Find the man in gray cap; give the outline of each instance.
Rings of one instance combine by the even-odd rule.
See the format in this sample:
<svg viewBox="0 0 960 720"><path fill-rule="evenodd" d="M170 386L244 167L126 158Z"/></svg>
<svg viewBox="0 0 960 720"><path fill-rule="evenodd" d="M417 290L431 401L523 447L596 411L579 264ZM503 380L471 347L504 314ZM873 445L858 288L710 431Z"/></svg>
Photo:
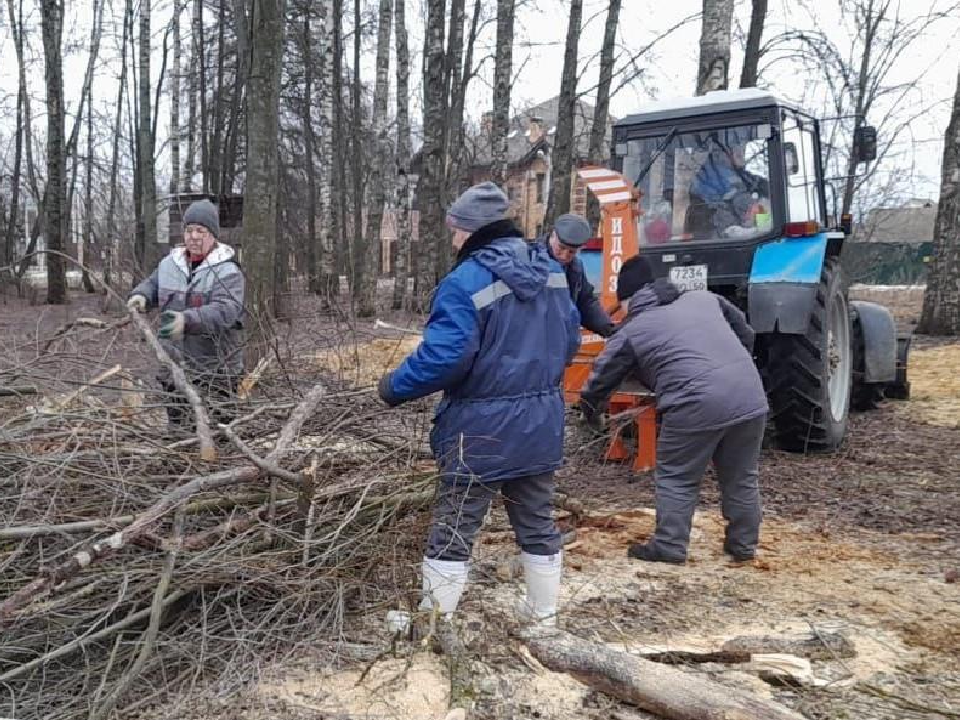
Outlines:
<svg viewBox="0 0 960 720"><path fill-rule="evenodd" d="M244 296L244 277L231 247L217 241L220 233L218 208L208 199L193 202L183 215L184 245L173 249L160 263L156 270L130 293L127 307L142 312L153 306L161 310L158 338L170 355L181 362L188 377L213 404L211 411L218 420L228 420L224 403L233 399L243 368L242 323ZM158 379L163 390L171 395L165 406L172 427L191 428L191 415L186 399L178 395L166 369L162 367Z"/></svg>
<svg viewBox="0 0 960 720"><path fill-rule="evenodd" d="M564 214L557 218L552 232L539 238L538 242L545 244L553 258L564 267L571 297L580 313L582 327L605 338L611 336L616 325L602 307L592 285L586 276L582 262L578 255L580 249L592 236L591 228L585 219L575 214Z"/></svg>

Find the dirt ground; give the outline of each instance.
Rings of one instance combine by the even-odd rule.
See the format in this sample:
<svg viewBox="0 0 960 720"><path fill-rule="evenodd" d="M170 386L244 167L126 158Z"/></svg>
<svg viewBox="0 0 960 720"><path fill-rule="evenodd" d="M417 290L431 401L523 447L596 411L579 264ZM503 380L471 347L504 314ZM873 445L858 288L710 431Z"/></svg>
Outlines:
<svg viewBox="0 0 960 720"><path fill-rule="evenodd" d="M557 518L577 531L566 549L561 624L568 632L636 654L665 647L716 650L730 637L833 631L843 633L855 646L855 657L812 662L813 679L801 687L775 687L760 680L751 665L689 665L683 669L775 700L811 718L891 719L960 717L960 584L949 581L960 565L960 344L916 337L910 366L913 400L883 403L877 411L852 416L846 442L837 454L806 457L765 450L761 478L765 517L758 560L736 565L721 554L723 526L714 479L705 480L687 565L678 568L628 560L626 547L653 532L653 478L634 475L623 465L598 463L599 447L587 445L574 429L568 435L569 463L559 475L560 490L584 502L587 512L577 523L561 512ZM318 640L315 651L267 668L240 695L215 703L196 698L192 717L263 720L267 718L444 720L451 705L468 706L467 718L653 718L596 692L568 676L542 668L515 635L514 603L523 595L515 548L502 507L495 508L477 548L470 587L463 601L462 633L468 650L454 685L449 660L411 642L392 646L381 606L357 618L339 653ZM79 296L70 308L49 310L11 305L0 310L0 371L30 366L46 388L69 388L74 359L94 356L98 367L120 362L145 375L151 363L145 352L84 334L58 347L51 362L35 360L41 342L78 313L100 316L97 300ZM308 319L286 337L293 360L339 366L347 380L367 387L416 343L415 338L367 324L313 322ZM917 291L872 291L871 300L888 296L902 327L920 315ZM368 342L377 336L372 369L341 348L346 335ZM410 318L383 318L407 326ZM94 371L88 361L83 377Z"/></svg>

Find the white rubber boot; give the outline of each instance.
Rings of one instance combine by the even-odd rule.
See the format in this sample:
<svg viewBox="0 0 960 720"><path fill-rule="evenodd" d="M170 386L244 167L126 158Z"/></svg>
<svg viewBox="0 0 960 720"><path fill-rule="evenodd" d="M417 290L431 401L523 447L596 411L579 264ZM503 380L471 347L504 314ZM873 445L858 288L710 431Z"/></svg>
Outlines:
<svg viewBox="0 0 960 720"><path fill-rule="evenodd" d="M557 627L557 610L562 570L562 551L553 555L543 556L521 552L521 560L524 571L526 590L526 599L521 604L521 619L545 627Z"/></svg>
<svg viewBox="0 0 960 720"><path fill-rule="evenodd" d="M428 558L424 557L422 567L423 597L420 604L420 610L431 610L436 606L440 615L449 616L455 612L466 584L468 573L468 563L460 561L447 561Z"/></svg>
<svg viewBox="0 0 960 720"><path fill-rule="evenodd" d="M430 611L428 636L432 636L443 653L451 657L460 656L464 650L453 618L466 584L469 569L467 562L437 560L424 557L422 566L423 584L423 596L419 607L421 611Z"/></svg>

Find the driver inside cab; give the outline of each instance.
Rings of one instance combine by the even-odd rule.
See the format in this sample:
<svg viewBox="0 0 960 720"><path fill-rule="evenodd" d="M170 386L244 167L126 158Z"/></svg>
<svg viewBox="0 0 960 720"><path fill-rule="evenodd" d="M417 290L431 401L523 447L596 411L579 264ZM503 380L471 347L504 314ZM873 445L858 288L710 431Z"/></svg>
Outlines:
<svg viewBox="0 0 960 720"><path fill-rule="evenodd" d="M770 217L769 184L766 178L752 173L746 168L745 147L740 144L727 145L715 142L692 180L689 191L690 199L686 222L687 228L693 235L694 239L708 239L728 237L747 237L755 235L766 229Z"/></svg>

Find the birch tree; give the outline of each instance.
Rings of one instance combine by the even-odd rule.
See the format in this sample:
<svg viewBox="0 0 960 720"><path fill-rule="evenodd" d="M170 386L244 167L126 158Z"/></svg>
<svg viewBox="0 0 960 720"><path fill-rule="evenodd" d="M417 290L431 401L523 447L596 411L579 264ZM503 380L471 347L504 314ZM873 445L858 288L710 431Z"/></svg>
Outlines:
<svg viewBox="0 0 960 720"><path fill-rule="evenodd" d="M47 187L46 200L44 204L46 247L51 254L47 257L47 304L67 304L67 293L64 257L60 255L64 250L65 159L64 154L64 118L65 114L62 72L62 47L63 7L59 0L41 0L41 22L44 52L47 108Z"/></svg>
<svg viewBox="0 0 960 720"><path fill-rule="evenodd" d="M566 40L558 108L558 116L552 162L553 170L553 179L550 186L547 210L544 220L544 226L552 226L556 217L569 212L571 189L571 173L575 155L574 144L575 119L577 112L577 83L578 43L581 29L582 7L582 0L571 0L571 5Z"/></svg>
<svg viewBox="0 0 960 720"><path fill-rule="evenodd" d="M935 228L933 259L930 267L920 323L916 332L934 335L960 335L960 74L959 72L950 120L945 134L940 195Z"/></svg>
<svg viewBox="0 0 960 720"><path fill-rule="evenodd" d="M494 82L493 117L491 140L492 163L491 172L493 182L502 186L506 180L508 158L507 147L507 137L509 130L510 102L512 75L512 52L514 28L515 0L497 0L497 19Z"/></svg>
<svg viewBox="0 0 960 720"><path fill-rule="evenodd" d="M440 259L437 252L445 234L443 209L444 153L443 133L445 100L444 95L444 34L445 0L428 0L424 70L424 139L422 149L422 170L418 195L420 208L419 237L420 247L426 250L419 259L416 291L420 300L435 285L439 278Z"/></svg>
<svg viewBox="0 0 960 720"><path fill-rule="evenodd" d="M307 182L307 232L305 253L308 286L311 292L320 293L318 270L317 224L317 176L314 157L315 139L312 114L313 82L313 69L311 19L311 9L307 3L301 7L302 19L302 30L300 47L304 73L302 111L302 125L304 157L303 161Z"/></svg>
<svg viewBox="0 0 960 720"><path fill-rule="evenodd" d="M336 265L336 253L334 241L335 212L332 200L333 142L334 127L333 106L333 85L332 76L334 65L334 5L332 0L322 0L320 19L320 35L322 48L319 93L321 126L319 151L322 168L318 190L319 211L321 219L319 230L320 260L320 277L319 288L328 302L339 293L339 278Z"/></svg>
<svg viewBox="0 0 960 720"><path fill-rule="evenodd" d="M395 280L392 307L396 310L407 308L408 300L408 289L409 261L411 252L410 201L409 172L412 152L408 97L409 89L409 63L408 42L405 19L405 0L394 0L395 14L397 104L396 109L397 140L396 161L396 221Z"/></svg>
<svg viewBox="0 0 960 720"><path fill-rule="evenodd" d="M698 73L696 95L702 95L713 90L723 90L728 88L729 76L732 16L734 5L733 0L703 0L703 8Z"/></svg>

